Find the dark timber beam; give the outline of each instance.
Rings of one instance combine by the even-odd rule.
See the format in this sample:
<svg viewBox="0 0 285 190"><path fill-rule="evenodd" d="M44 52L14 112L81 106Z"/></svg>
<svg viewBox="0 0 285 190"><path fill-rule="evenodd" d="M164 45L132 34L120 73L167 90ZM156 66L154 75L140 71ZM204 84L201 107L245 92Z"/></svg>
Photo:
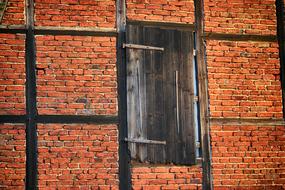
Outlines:
<svg viewBox="0 0 285 190"><path fill-rule="evenodd" d="M203 190L212 190L212 179L211 160L210 147L209 124L209 108L208 93L207 76L206 53L205 54L206 49L203 38L204 32L204 11L203 0L194 0L195 12L195 20L197 39L196 38L197 60L198 72L199 94L199 107L200 113L201 135L202 161L202 168L203 172L202 185Z"/></svg>
<svg viewBox="0 0 285 190"><path fill-rule="evenodd" d="M235 41L253 41L270 42L277 42L277 37L274 35L261 35L243 34L230 34L220 33L208 32L203 35L203 37L207 40L218 40Z"/></svg>
<svg viewBox="0 0 285 190"><path fill-rule="evenodd" d="M277 32L279 47L280 65L280 75L282 90L283 109L283 118L285 118L285 16L284 1L282 0L276 0L276 7L277 25Z"/></svg>
<svg viewBox="0 0 285 190"><path fill-rule="evenodd" d="M0 115L0 123L25 123L26 119L26 115Z"/></svg>
<svg viewBox="0 0 285 190"><path fill-rule="evenodd" d="M40 26L42 27L35 27L35 34L38 35L64 35L83 36L106 36L115 37L117 36L117 32L115 28L107 28L89 27L44 27Z"/></svg>
<svg viewBox="0 0 285 190"><path fill-rule="evenodd" d="M26 52L25 56L26 74L26 113L27 117L26 124L26 189L31 190L37 190L38 179L37 172L38 174L37 165L37 130L36 117L37 113L36 102L36 52L34 30L34 0L26 0L26 27L27 25L26 36L25 46Z"/></svg>
<svg viewBox="0 0 285 190"><path fill-rule="evenodd" d="M285 123L284 119L268 118L260 119L262 118L210 118L211 124L212 125L241 125L262 126L284 126L285 124Z"/></svg>
<svg viewBox="0 0 285 190"><path fill-rule="evenodd" d="M34 34L37 35L61 35L82 36L100 36L115 37L117 36L117 32L115 28L110 28L90 27L51 27L39 26L35 26L34 29ZM13 33L11 34L20 33L25 34L27 30L27 28L23 25L11 25L7 26L5 25L0 25L0 33Z"/></svg>
<svg viewBox="0 0 285 190"><path fill-rule="evenodd" d="M119 124L119 190L130 190L131 188L130 160L130 157L128 149L128 143L123 139L127 138L128 131L127 130L127 101L126 78L126 54L123 48L123 43L125 43L126 21L126 4L125 0L116 0L116 23L118 35L117 38L117 66L118 88Z"/></svg>

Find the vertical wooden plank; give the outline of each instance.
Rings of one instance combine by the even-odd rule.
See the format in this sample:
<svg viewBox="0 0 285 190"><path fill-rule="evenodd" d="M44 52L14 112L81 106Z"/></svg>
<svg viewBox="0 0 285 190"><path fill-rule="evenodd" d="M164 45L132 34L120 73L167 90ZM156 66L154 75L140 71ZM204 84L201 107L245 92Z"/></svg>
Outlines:
<svg viewBox="0 0 285 190"><path fill-rule="evenodd" d="M116 25L118 34L116 44L117 51L116 55L117 61L117 66L118 88L118 99L119 131L119 190L130 190L131 188L130 160L130 156L128 150L128 143L124 139L128 136L127 125L127 100L126 77L126 57L124 49L122 48L122 44L125 43L126 21L126 4L125 0L116 0Z"/></svg>
<svg viewBox="0 0 285 190"><path fill-rule="evenodd" d="M164 132L165 134L164 126L162 123L162 116L163 118L162 109L163 96L162 93L162 83L161 79L162 73L162 52L153 50L149 51L145 51L145 73L146 95L146 102L147 102L146 106L147 116L145 121L147 130L147 139L158 140L160 141L165 140ZM161 41L163 41L163 33L159 28L145 27L144 32L144 44L151 46L162 47ZM162 163L164 159L163 160L164 154L164 145L156 145L152 144L147 146L148 148L148 161L154 163Z"/></svg>
<svg viewBox="0 0 285 190"><path fill-rule="evenodd" d="M163 93L168 96L163 100L165 105L164 109L166 124L167 136L166 159L168 163L174 163L176 159L176 148L175 144L176 138L176 131L175 112L175 101L174 80L175 82L174 73L175 69L174 60L174 56L175 52L174 45L175 42L174 33L172 30L167 30L169 31L165 31L165 36L164 44L165 50L163 58L163 65L164 63L163 72L164 91Z"/></svg>
<svg viewBox="0 0 285 190"><path fill-rule="evenodd" d="M147 118L146 111L146 103L147 99L146 90L146 84L145 65L146 63L145 58L146 50L140 50L141 52L139 60L138 68L137 72L138 80L138 87L139 91L138 98L138 106L140 114L139 123L138 128L139 126L139 138L144 139L148 139L147 136L147 126L146 122ZM147 151L147 144L137 144L139 152L139 157L141 161L145 162L148 156ZM138 26L139 28L140 33L138 36L137 40L137 44L144 44L144 29L142 26Z"/></svg>
<svg viewBox="0 0 285 190"><path fill-rule="evenodd" d="M147 139L146 135L146 131L145 124L143 121L145 117L145 92L144 73L143 69L144 65L144 51L139 49L127 49L127 94L128 98L127 99L128 134L128 138L139 139ZM135 143L129 143L129 148L131 152L131 157L137 159L141 161L145 161L146 157L147 157L146 146L145 144ZM142 29L140 26L130 25L127 28L127 43L140 44L142 33Z"/></svg>
<svg viewBox="0 0 285 190"><path fill-rule="evenodd" d="M208 96L207 75L205 47L204 42L202 37L204 33L204 19L203 21L204 14L204 4L203 0L194 0L195 12L195 22L197 38L196 44L197 54L198 77L199 87L199 107L200 113L201 135L201 140L203 163L202 161L203 175L203 183L202 181L203 190L212 190L212 183L211 160L210 147L209 124L209 107Z"/></svg>
<svg viewBox="0 0 285 190"><path fill-rule="evenodd" d="M193 39L192 32L182 32L181 35L182 40L180 45L181 45L180 67L179 69L181 73L180 83L181 85L181 96L180 100L181 114L181 124L182 130L181 128L180 138L182 142L181 163L191 165L196 163L196 157L195 153L196 149L195 144L195 137L194 114L194 103L193 68L193 47L194 43Z"/></svg>
<svg viewBox="0 0 285 190"><path fill-rule="evenodd" d="M134 54L136 51L135 52L131 49L126 49L126 54L127 80L127 110L128 138L135 138L136 136L136 124L137 111L136 113L137 101L136 99L137 95L137 87L135 78L136 74L136 54ZM137 35L136 32L137 32L137 28L130 25L128 25L126 31L126 42L132 41L132 37ZM131 154L131 158L135 159L137 154L136 145L135 143L129 143L128 146L129 149Z"/></svg>
<svg viewBox="0 0 285 190"><path fill-rule="evenodd" d="M36 117L37 113L36 100L36 52L34 30L34 0L26 0L26 25L27 29L26 31L25 52L25 56L26 78L26 113L27 117L26 124L26 189L32 190L37 189L38 182L37 169L37 130Z"/></svg>
<svg viewBox="0 0 285 190"><path fill-rule="evenodd" d="M154 127L154 95L155 97L153 78L153 69L154 61L153 56L154 52L152 51L145 51L145 63L144 61L145 67L145 76L146 92L147 96L146 103L146 119L144 122L146 123L147 133L147 138L152 140L156 140L154 137L153 131ZM148 27L144 27L143 34L143 44L148 45L150 45L154 42L151 42L151 37L155 34L151 33L156 31L151 31ZM147 147L148 161L151 163L155 163L155 145L149 144Z"/></svg>

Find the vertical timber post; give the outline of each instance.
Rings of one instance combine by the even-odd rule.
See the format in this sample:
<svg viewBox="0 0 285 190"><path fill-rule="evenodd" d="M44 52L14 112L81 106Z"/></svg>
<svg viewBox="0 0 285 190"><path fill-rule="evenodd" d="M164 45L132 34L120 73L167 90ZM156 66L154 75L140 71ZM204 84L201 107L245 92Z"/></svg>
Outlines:
<svg viewBox="0 0 285 190"><path fill-rule="evenodd" d="M285 15L284 4L284 0L276 0L276 7L277 25L277 32L279 47L280 66L280 76L282 89L282 93L283 111L283 118L285 118Z"/></svg>
<svg viewBox="0 0 285 190"><path fill-rule="evenodd" d="M125 140L127 137L128 132L127 129L127 100L126 77L126 55L125 51L122 46L125 42L126 24L126 4L125 0L116 0L116 25L118 34L116 44L117 42L117 66L118 86L118 90L119 124L119 190L130 190L131 188L130 160L130 155L128 149L128 144Z"/></svg>
<svg viewBox="0 0 285 190"><path fill-rule="evenodd" d="M25 50L26 84L26 116L27 114L26 123L26 189L33 190L37 189L38 180L37 177L37 130L36 117L37 113L36 102L36 59L35 47L34 24L34 0L26 0L26 33Z"/></svg>
<svg viewBox="0 0 285 190"><path fill-rule="evenodd" d="M196 46L198 51L197 56L198 77L199 85L199 107L200 113L201 135L202 159L203 180L202 184L203 190L212 190L212 181L211 158L210 150L209 119L209 107L207 77L206 52L206 49L203 38L204 30L204 17L203 8L204 10L203 0L194 0L195 10L195 24L197 37Z"/></svg>

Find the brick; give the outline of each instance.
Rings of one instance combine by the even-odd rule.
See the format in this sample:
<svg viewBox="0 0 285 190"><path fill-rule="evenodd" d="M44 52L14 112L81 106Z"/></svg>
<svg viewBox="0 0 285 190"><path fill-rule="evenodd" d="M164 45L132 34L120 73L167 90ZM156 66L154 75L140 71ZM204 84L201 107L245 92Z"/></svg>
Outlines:
<svg viewBox="0 0 285 190"><path fill-rule="evenodd" d="M105 114L109 115L117 113L117 94L115 50L115 39L107 37L53 36L37 36L37 59L38 57L37 67L43 68L43 72L37 73L38 91L38 112L41 114L75 114L86 115ZM103 46L107 49L106 53L97 52L95 47ZM90 43L90 48L84 48L86 42ZM51 49L44 49L46 43L50 45ZM98 59L92 59L99 56L103 57ZM50 61L46 66L46 60ZM51 88L51 92L46 90Z"/></svg>
<svg viewBox="0 0 285 190"><path fill-rule="evenodd" d="M87 27L103 27L114 28L115 24L115 0L107 0L103 2L99 1L86 1L88 0L81 1L75 0L53 1L46 2L39 0L35 0L35 16L36 20L35 24L39 26L65 26L70 27L74 26Z"/></svg>
<svg viewBox="0 0 285 190"><path fill-rule="evenodd" d="M94 149L99 146L97 144L93 144L94 140L89 138L89 132L94 132L93 135L102 136L108 135L110 137L118 135L116 126L112 125L107 126L91 125L72 125L52 124L44 125L42 124L37 126L39 135L38 139L39 147L39 188L44 188L44 189L52 187L47 183L51 180L55 182L54 188L64 188L69 189L71 184L77 184L76 187L85 188L118 189L118 151L117 149L105 151L107 149ZM107 142L104 138L98 138L99 145L104 146L111 146L118 147L118 143L117 140L111 142L109 137ZM68 134L76 134L79 136L71 136ZM68 146L67 142L72 144L72 146ZM54 146L59 142L59 146ZM41 150L45 150L50 150L47 152ZM49 138L53 136L57 138ZM60 143L64 140L64 144ZM82 138L78 139L80 135Z"/></svg>
<svg viewBox="0 0 285 190"><path fill-rule="evenodd" d="M7 114L15 114L19 115L21 114L25 114L25 90L24 92L25 84L25 65L24 54L25 44L24 35L14 34L0 34L0 41L4 42L0 44L0 71L1 75L0 84L0 96L2 97L0 100L0 115ZM6 59L1 59L2 58L8 58Z"/></svg>
<svg viewBox="0 0 285 190"><path fill-rule="evenodd" d="M26 146L25 137L25 126L22 124L12 125L14 124L1 124L0 129L0 174L1 172L0 178L1 188L6 189L23 189L25 186L24 182L25 176L25 144Z"/></svg>
<svg viewBox="0 0 285 190"><path fill-rule="evenodd" d="M190 23L194 23L194 1L190 0L171 0L173 1L165 0L159 0L149 1L151 2L145 1L128 0L126 1L127 5L127 18L134 20L146 20L163 21L167 22Z"/></svg>

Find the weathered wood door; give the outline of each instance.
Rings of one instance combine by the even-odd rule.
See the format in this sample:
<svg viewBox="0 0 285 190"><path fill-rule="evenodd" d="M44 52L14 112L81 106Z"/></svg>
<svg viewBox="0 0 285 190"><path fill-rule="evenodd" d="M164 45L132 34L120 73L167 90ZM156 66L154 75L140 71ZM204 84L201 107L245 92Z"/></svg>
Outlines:
<svg viewBox="0 0 285 190"><path fill-rule="evenodd" d="M127 91L128 135L129 147L132 158L143 162L158 163L169 163L190 165L196 163L195 151L196 151L194 117L194 99L193 78L193 48L194 42L193 35L193 31L187 30L169 29L151 26L145 26L138 24L128 24L126 38L127 44L124 45L127 55Z"/></svg>

